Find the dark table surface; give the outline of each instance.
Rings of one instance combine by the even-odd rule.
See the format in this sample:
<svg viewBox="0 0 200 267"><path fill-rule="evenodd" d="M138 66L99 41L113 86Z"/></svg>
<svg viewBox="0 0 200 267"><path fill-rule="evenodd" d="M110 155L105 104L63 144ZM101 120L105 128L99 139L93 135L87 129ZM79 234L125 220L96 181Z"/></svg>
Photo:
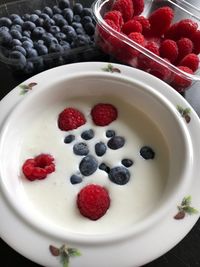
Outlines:
<svg viewBox="0 0 200 267"><path fill-rule="evenodd" d="M144 266L147 267L200 267L200 219L187 236L177 245L167 253L161 257ZM5 267L9 267L14 266L19 267L23 266L32 267L38 267L40 266L30 261L19 254L11 248L0 238L0 253L1 261L0 266ZM0 100L11 90L25 79L25 77L16 78L9 69L0 63ZM200 115L200 94L198 91L198 84L188 91L185 97L188 101L194 108ZM0 4L7 1L0 0ZM107 266L110 267L115 267L113 266ZM153 240L152 243L153 246ZM140 253L146 253L145 252Z"/></svg>

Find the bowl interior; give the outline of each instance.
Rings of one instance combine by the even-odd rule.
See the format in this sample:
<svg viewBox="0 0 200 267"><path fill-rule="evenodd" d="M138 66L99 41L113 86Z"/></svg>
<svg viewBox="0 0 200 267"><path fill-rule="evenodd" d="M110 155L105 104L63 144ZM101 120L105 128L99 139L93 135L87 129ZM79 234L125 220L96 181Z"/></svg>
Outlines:
<svg viewBox="0 0 200 267"><path fill-rule="evenodd" d="M189 136L185 125L175 107L166 99L153 89L138 81L111 74L95 74L85 73L78 75L74 75L32 92L20 103L7 120L1 133L0 142L0 164L1 186L6 198L21 216L29 223L47 233L58 237L75 239L87 242L101 238L108 240L124 236L126 232L133 233L145 228L158 221L171 205L176 205L176 201L185 189L190 180L190 170L192 163L192 151ZM83 184L72 185L66 178L80 161L79 157L72 155L72 145L68 146L62 142L67 133L59 130L57 126L57 116L66 107L74 105L83 110L87 120L87 124L74 131L77 138L84 129L94 127L97 139L105 141L105 129L115 129L118 134L127 138L127 146L117 152L109 151L106 160L111 165L114 159L119 164L121 159L127 155L134 160L134 165L130 171L134 175L130 182L124 186L114 184L108 179L107 174L97 169L96 174L84 178ZM76 195L83 186L92 183L96 183L106 187L110 191L112 204L108 213L95 222L82 217L76 209ZM22 174L21 167L26 157L33 157L41 151L55 154L57 168L55 173L46 180L31 182L27 181ZM100 102L113 104L118 108L119 120L106 127L95 126L92 122L90 112L93 105ZM153 146L157 154L155 161L146 161L139 156L140 144ZM72 210L65 221L60 213L61 209L68 207L60 205L67 200ZM129 216L131 211L136 213L133 217ZM157 180L150 179L155 173ZM113 226L113 222L118 219L119 223ZM91 150L95 143L91 141L90 146ZM138 137L141 143L136 143ZM50 124L47 117L51 117ZM66 173L64 169L66 163ZM151 164L155 164L152 169ZM63 181L67 181L65 185Z"/></svg>

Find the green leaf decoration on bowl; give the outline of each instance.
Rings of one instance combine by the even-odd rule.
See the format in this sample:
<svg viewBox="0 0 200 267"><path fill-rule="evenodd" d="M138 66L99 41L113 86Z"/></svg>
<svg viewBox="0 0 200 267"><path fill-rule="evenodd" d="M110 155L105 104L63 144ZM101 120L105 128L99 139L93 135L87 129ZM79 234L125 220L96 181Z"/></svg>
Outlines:
<svg viewBox="0 0 200 267"><path fill-rule="evenodd" d="M117 73L121 73L120 69L116 68L111 64L109 64L104 68L101 69L106 72Z"/></svg>
<svg viewBox="0 0 200 267"><path fill-rule="evenodd" d="M66 247L68 246L64 244L59 248L56 247L52 245L49 246L49 249L52 255L57 257L59 256L63 267L69 267L70 258L73 257L81 256L81 254L78 249L74 248Z"/></svg>
<svg viewBox="0 0 200 267"><path fill-rule="evenodd" d="M198 210L191 206L191 202L192 198L191 196L188 196L184 197L181 203L182 204L177 206L178 210L178 212L174 217L174 219L179 220L185 218L185 216L186 214L191 215L197 214L198 212Z"/></svg>
<svg viewBox="0 0 200 267"><path fill-rule="evenodd" d="M177 105L177 109L181 115L185 120L188 124L191 120L190 113L191 112L190 108L184 108L179 105Z"/></svg>
<svg viewBox="0 0 200 267"><path fill-rule="evenodd" d="M31 90L32 90L33 87L37 85L37 83L36 82L32 82L30 83L27 85L28 84L23 84L19 85L19 87L21 90L20 95L24 95Z"/></svg>

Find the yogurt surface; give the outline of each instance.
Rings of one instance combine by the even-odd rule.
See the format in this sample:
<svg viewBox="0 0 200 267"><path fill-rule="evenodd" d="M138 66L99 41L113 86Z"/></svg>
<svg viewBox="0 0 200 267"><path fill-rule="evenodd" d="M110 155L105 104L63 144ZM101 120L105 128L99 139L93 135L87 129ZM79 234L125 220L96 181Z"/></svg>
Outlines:
<svg viewBox="0 0 200 267"><path fill-rule="evenodd" d="M155 123L151 120L141 111L123 101L113 97L100 98L90 97L82 97L78 98L74 98L58 103L46 110L36 119L30 123L30 126L24 134L24 140L21 147L20 164L20 174L21 168L26 159L34 157L42 153L47 153L52 155L55 159L56 171L52 173L44 180L30 182L21 174L21 180L22 190L26 200L31 210L32 208L39 218L43 219L67 232L86 234L102 234L116 232L125 227L127 228L143 219L151 213L158 205L164 191L167 179L169 166L169 159L168 148L164 138ZM134 164L128 168L131 175L130 180L126 185L118 185L109 180L107 173L99 169L89 177L83 177L83 183L73 185L70 181L71 175L79 173L79 163L83 157L73 154L73 145L78 142L84 142L88 145L91 155L95 156L98 161L99 165L103 162L107 164L110 168L118 166L121 166L121 159L128 158L133 160ZM97 221L92 221L82 216L76 206L76 200L79 190L89 184L98 184L105 187L109 193L111 201L110 207L106 214ZM81 111L87 120L86 124L72 131L65 132L60 130L57 125L57 119L60 112L67 107L72 107ZM91 118L90 113L93 106L98 103L109 103L114 105L118 111L118 118L108 126L102 127L94 125ZM102 140L106 145L109 139L106 136L106 130L114 130L116 134L125 138L125 145L121 148L117 150L107 149L106 153L101 157L96 156L94 148L96 143ZM141 147L146 145L150 146L155 152L155 159L147 160L141 157L140 152ZM94 129L95 137L90 140L86 141L81 138L81 132L90 129ZM70 134L75 135L75 140L69 144L64 144L64 137Z"/></svg>

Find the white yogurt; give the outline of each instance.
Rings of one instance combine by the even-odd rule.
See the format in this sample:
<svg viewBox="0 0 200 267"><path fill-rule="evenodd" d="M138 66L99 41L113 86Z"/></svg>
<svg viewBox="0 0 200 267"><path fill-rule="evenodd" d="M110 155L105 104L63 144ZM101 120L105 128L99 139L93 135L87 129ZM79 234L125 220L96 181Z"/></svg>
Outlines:
<svg viewBox="0 0 200 267"><path fill-rule="evenodd" d="M151 213L161 199L165 187L168 174L169 162L168 148L162 134L156 126L145 114L126 103L114 98L88 98L81 97L68 100L62 103L58 103L43 112L37 120L33 121L24 136L24 141L22 144L20 161L22 166L24 162L27 158L32 158L41 153L50 153L55 159L56 167L56 171L48 176L45 180L31 182L22 177L23 190L29 204L38 214L57 226L62 227L63 231L86 234L100 234L109 233L117 231L121 228L128 227L141 220ZM106 154L102 157L96 157L99 163L104 162L112 167L121 165L121 160L125 158L133 159L134 163L129 169L131 176L130 181L125 185L117 185L110 181L106 172L98 169L95 173L88 177L84 177L82 183L74 185L70 184L70 176L77 173L79 171L78 167L82 157L78 156L73 153L73 145L77 142L87 142L90 150L90 154L95 155L94 148L95 143L102 141L106 143L110 139L105 136L106 129L115 130L117 135L123 136L126 140L124 147L117 150L112 150L108 148ZM105 215L96 221L92 221L82 216L76 206L76 197L81 188L91 183L101 185L107 188L109 192L111 200L111 204L109 209ZM87 123L75 130L67 132L61 131L57 126L57 121L58 115L65 107L73 107L78 109L83 112L87 120ZM117 120L105 127L94 126L90 116L90 111L93 106L100 102L114 104L118 110L118 116ZM156 153L154 160L145 160L139 155L140 148L145 145L149 145ZM84 141L80 136L83 131L92 128L95 132L95 137L88 141ZM63 140L67 134L74 134L77 138L70 144L65 144Z"/></svg>

